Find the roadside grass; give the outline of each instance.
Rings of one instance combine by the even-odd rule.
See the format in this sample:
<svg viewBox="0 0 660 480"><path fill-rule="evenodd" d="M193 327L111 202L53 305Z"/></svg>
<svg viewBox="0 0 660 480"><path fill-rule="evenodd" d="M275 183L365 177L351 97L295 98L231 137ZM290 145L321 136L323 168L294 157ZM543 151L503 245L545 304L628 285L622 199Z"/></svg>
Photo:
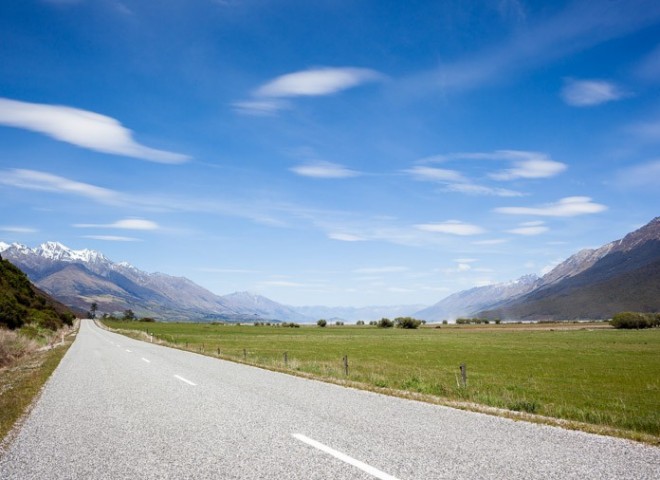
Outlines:
<svg viewBox="0 0 660 480"><path fill-rule="evenodd" d="M52 349L40 350L33 348L12 360L8 365L0 369L0 447L4 445L8 440L7 436L15 425L26 412L41 389L57 366L74 340L73 336L69 335L65 337L64 343L55 345Z"/></svg>
<svg viewBox="0 0 660 480"><path fill-rule="evenodd" d="M442 402L459 402L457 406L474 404L569 421L565 426L660 444L660 329L623 331L607 328L602 324L536 325L529 328L506 325L446 327L410 330L347 326L289 328L181 323L106 322L109 327L132 332L144 339L147 330L171 346L282 371L286 371L393 394L410 393L423 400ZM462 385L459 367L461 363L467 364L467 386ZM348 355L349 375L345 375L342 358Z"/></svg>

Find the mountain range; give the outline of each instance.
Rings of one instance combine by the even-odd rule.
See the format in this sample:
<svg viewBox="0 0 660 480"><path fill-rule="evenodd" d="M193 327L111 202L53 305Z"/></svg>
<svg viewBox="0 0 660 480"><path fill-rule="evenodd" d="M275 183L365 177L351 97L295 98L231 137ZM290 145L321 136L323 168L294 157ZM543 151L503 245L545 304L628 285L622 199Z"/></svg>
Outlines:
<svg viewBox="0 0 660 480"><path fill-rule="evenodd" d="M312 322L322 318L332 321L376 320L383 317L411 316L429 321L452 320L459 317L480 316L510 320L608 318L617 312L625 310L652 312L660 310L660 216L648 224L618 240L596 249L585 249L570 257L542 277L527 275L513 281L474 288L454 293L428 308L419 305L355 307L331 307L315 306L291 307L252 293L240 292L219 296L183 277L176 277L160 273L146 273L125 262L114 263L101 253L91 250L73 250L57 242L47 242L33 249L19 244L0 243L0 253L25 272L36 285L66 305L85 311L96 301L99 312L115 313L130 309L138 316L150 316L165 320L212 321L279 321Z"/></svg>
<svg viewBox="0 0 660 480"><path fill-rule="evenodd" d="M656 312L660 310L660 216L648 224L618 240L609 243L597 249L585 249L568 258L542 277L530 275L522 277L516 281L480 287L455 293L428 308L415 313L416 317L434 321L474 316L512 320L604 319L620 311Z"/></svg>
<svg viewBox="0 0 660 480"><path fill-rule="evenodd" d="M186 278L172 276L161 273L146 273L125 262L114 263L101 253L90 250L73 250L57 242L47 242L35 248L30 248L20 244L0 243L0 253L26 273L36 285L65 304L84 311L88 310L93 302L97 303L99 313L117 314L131 308L138 317L148 316L166 320L233 321L275 320L304 321L308 319L290 308L260 296L247 293L236 293L225 296L218 296Z"/></svg>

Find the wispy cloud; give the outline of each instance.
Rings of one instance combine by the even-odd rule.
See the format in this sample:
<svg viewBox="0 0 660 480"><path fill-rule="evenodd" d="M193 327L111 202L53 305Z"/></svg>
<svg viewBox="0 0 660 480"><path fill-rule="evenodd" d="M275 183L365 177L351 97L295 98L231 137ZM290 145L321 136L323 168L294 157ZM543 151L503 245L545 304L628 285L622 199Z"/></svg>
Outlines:
<svg viewBox="0 0 660 480"><path fill-rule="evenodd" d="M507 41L474 53L465 60L443 65L436 69L410 77L402 85L410 95L422 95L439 90L470 90L485 84L492 84L540 65L544 65L570 54L584 50L609 40L623 36L657 22L660 17L660 4L654 0L611 1L604 7L602 3L589 0L574 0L556 14L541 21L529 24L526 28L517 30Z"/></svg>
<svg viewBox="0 0 660 480"><path fill-rule="evenodd" d="M419 230L428 232L464 236L479 235L486 232L482 227L475 225L466 223L456 220L450 220L445 222L437 223L421 224L415 225L415 228Z"/></svg>
<svg viewBox="0 0 660 480"><path fill-rule="evenodd" d="M329 162L320 161L316 161L292 167L290 170L298 175L307 177L329 179L346 178L358 176L361 173L341 165Z"/></svg>
<svg viewBox="0 0 660 480"><path fill-rule="evenodd" d="M157 223L149 220L137 218L127 218L129 219L124 219L108 224L75 224L74 227L79 228L106 228L113 229L136 230L147 231L156 230L160 228Z"/></svg>
<svg viewBox="0 0 660 480"><path fill-rule="evenodd" d="M141 239L130 237L123 236L105 235L86 235L82 237L85 238L103 241L120 242L137 242L142 241Z"/></svg>
<svg viewBox="0 0 660 480"><path fill-rule="evenodd" d="M532 221L530 222L525 222L520 224L519 227L513 229L507 230L508 233L517 234L515 235L532 236L539 235L548 231L549 229L544 222L540 221Z"/></svg>
<svg viewBox="0 0 660 480"><path fill-rule="evenodd" d="M569 105L579 107L590 107L621 99L629 95L614 83L603 80L583 80L567 79L562 90L561 95L562 99Z"/></svg>
<svg viewBox="0 0 660 480"><path fill-rule="evenodd" d="M289 73L275 78L262 85L253 91L250 99L233 103L234 109L239 113L255 115L273 115L283 109L290 108L291 104L282 100L286 98L321 96L331 95L367 83L384 80L385 76L377 71L371 69L351 67L322 67Z"/></svg>
<svg viewBox="0 0 660 480"><path fill-rule="evenodd" d="M652 187L654 192L660 178L660 160L654 160L620 171L616 176L616 184L627 188L630 187L640 187L645 186Z"/></svg>
<svg viewBox="0 0 660 480"><path fill-rule="evenodd" d="M325 67L325 68L312 69L285 74L270 81L254 91L254 96L259 97L274 98L304 96L321 96L333 94L366 83L381 80L384 75L370 69L350 67L334 68Z"/></svg>
<svg viewBox="0 0 660 480"><path fill-rule="evenodd" d="M557 202L535 207L503 207L495 208L494 211L498 213L517 215L548 216L551 217L570 217L582 215L599 213L604 211L608 208L604 205L593 202L591 197L579 196L569 197L561 199Z"/></svg>
<svg viewBox="0 0 660 480"><path fill-rule="evenodd" d="M44 172L24 169L12 169L4 171L0 177L0 184L8 185L13 187L39 191L43 191L64 194L69 194L86 198L105 204L116 204L121 203L121 196L118 192L108 189L85 183L79 182L55 175Z"/></svg>
<svg viewBox="0 0 660 480"><path fill-rule="evenodd" d="M0 98L0 125L21 128L40 133L61 141L92 150L112 154L138 158L160 163L177 164L187 161L191 158L186 155L150 148L136 142L131 131L123 126L120 122L113 118L93 112L66 106L23 102L5 98Z"/></svg>
<svg viewBox="0 0 660 480"><path fill-rule="evenodd" d="M500 238L494 238L496 239L492 239L480 240L471 242L472 245L488 246L489 245L497 245L506 243L510 240L506 239Z"/></svg>
<svg viewBox="0 0 660 480"><path fill-rule="evenodd" d="M492 152L476 152L454 153L434 156L419 160L417 165L403 172L420 181L428 181L444 185L444 190L472 195L486 195L504 197L515 197L524 196L522 192L504 188L489 186L482 183L483 179L477 180L468 178L465 174L455 169L449 169L430 166L430 164L471 160L476 161L480 160L505 162L511 164L509 168L492 172L486 176L491 180L506 181L521 179L540 179L552 177L566 170L566 164L554 160L544 153L530 151L508 150L500 150Z"/></svg>
<svg viewBox="0 0 660 480"><path fill-rule="evenodd" d="M643 140L651 142L656 142L660 141L660 121L647 121L643 122L637 123L628 127L629 132Z"/></svg>
<svg viewBox="0 0 660 480"><path fill-rule="evenodd" d="M553 177L566 170L567 166L566 164L552 160L548 155L538 152L510 150L501 150L493 153L490 158L507 160L512 162L513 166L500 172L492 173L491 177L497 180L536 179Z"/></svg>
<svg viewBox="0 0 660 480"><path fill-rule="evenodd" d="M0 231L10 233L21 233L25 234L34 233L38 232L38 230L34 228L30 227L16 226L0 226Z"/></svg>
<svg viewBox="0 0 660 480"><path fill-rule="evenodd" d="M358 235L336 232L328 233L328 238L335 240L349 242L354 242L365 241L365 238Z"/></svg>

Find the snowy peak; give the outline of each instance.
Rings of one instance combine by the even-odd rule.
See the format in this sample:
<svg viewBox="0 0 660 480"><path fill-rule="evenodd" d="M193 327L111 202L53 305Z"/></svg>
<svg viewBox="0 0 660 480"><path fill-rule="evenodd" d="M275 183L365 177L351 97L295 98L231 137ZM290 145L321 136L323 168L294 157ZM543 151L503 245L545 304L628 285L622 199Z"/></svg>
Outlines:
<svg viewBox="0 0 660 480"><path fill-rule="evenodd" d="M42 257L50 260L54 260L74 262L93 263L102 261L107 262L108 260L100 253L96 251L86 249L80 250L73 250L66 246L58 242L47 242L34 249L34 253Z"/></svg>
<svg viewBox="0 0 660 480"><path fill-rule="evenodd" d="M8 249L12 245L2 242L0 242L0 253Z"/></svg>

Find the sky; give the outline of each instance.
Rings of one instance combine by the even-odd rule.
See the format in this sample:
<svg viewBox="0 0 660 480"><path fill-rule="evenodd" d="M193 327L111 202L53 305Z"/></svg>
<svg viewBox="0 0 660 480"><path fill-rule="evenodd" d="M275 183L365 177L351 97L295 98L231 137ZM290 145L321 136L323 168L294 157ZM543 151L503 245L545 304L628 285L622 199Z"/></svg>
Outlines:
<svg viewBox="0 0 660 480"><path fill-rule="evenodd" d="M25 0L0 3L0 240L33 246L56 240L74 249L96 249L115 261L126 261L143 270L186 277L220 295L247 290L293 306L430 305L457 291L545 272L581 249L597 247L642 226L660 214L660 7L658 0L587 0L540 2L517 0L314 0Z"/></svg>

